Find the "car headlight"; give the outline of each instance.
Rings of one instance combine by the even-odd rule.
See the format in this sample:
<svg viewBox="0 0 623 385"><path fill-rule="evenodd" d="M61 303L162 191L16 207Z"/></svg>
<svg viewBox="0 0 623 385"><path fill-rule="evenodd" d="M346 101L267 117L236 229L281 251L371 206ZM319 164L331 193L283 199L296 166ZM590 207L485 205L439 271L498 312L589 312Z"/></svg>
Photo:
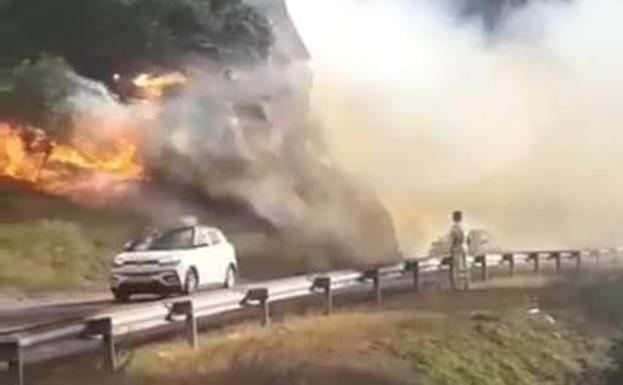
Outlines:
<svg viewBox="0 0 623 385"><path fill-rule="evenodd" d="M120 256L116 256L113 260L113 263L112 263L114 267L120 267L124 265L124 260Z"/></svg>
<svg viewBox="0 0 623 385"><path fill-rule="evenodd" d="M177 265L182 261L179 257L172 255L170 256L163 257L158 260L159 265L166 266L173 266Z"/></svg>

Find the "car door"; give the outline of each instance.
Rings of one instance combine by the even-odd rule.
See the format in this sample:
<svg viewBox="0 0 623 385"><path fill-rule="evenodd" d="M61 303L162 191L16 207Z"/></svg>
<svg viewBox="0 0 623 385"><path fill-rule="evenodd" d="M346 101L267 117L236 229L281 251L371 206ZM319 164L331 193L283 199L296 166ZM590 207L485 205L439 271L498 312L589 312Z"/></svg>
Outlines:
<svg viewBox="0 0 623 385"><path fill-rule="evenodd" d="M227 245L223 237L218 230L212 229L209 232L210 241L212 245L212 252L211 256L213 261L215 272L219 283L225 282L227 269L229 265L230 260L228 256Z"/></svg>
<svg viewBox="0 0 623 385"><path fill-rule="evenodd" d="M212 266L212 261L213 247L211 243L209 235L205 229L201 228L197 228L195 238L195 246L193 249L193 256L194 264L199 272L201 285L209 285L214 283L217 277Z"/></svg>
<svg viewBox="0 0 623 385"><path fill-rule="evenodd" d="M235 250L234 245L225 237L223 233L219 232L221 239L223 240L225 253L226 261L227 266L232 265L234 265L237 270L238 266L237 268L237 262Z"/></svg>

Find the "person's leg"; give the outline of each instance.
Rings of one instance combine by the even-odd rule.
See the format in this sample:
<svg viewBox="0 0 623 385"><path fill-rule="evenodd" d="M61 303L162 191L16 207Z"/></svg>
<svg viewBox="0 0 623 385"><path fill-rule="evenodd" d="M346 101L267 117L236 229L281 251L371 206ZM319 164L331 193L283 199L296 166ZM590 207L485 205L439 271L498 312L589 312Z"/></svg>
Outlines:
<svg viewBox="0 0 623 385"><path fill-rule="evenodd" d="M450 285L452 290L456 290L457 289L458 277L458 262L454 254L450 255L450 259L449 264L450 262L449 271L449 277Z"/></svg>
<svg viewBox="0 0 623 385"><path fill-rule="evenodd" d="M470 286L471 276L471 271L467 258L467 254L463 251L461 258L462 282L462 286L464 290L469 290Z"/></svg>

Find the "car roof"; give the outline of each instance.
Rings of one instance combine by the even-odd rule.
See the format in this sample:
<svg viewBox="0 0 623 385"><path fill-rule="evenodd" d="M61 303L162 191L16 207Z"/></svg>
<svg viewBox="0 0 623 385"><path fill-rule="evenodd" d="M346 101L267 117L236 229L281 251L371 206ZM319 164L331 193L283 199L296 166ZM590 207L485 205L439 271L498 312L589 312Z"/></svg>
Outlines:
<svg viewBox="0 0 623 385"><path fill-rule="evenodd" d="M214 231L221 232L221 230L215 227L202 225L196 225L194 226L186 226L174 227L164 230L164 232L169 232L182 230L187 229L198 229L204 231Z"/></svg>
<svg viewBox="0 0 623 385"><path fill-rule="evenodd" d="M221 232L221 230L215 227L207 226L197 225L199 226L194 226L197 228L206 231L214 231Z"/></svg>

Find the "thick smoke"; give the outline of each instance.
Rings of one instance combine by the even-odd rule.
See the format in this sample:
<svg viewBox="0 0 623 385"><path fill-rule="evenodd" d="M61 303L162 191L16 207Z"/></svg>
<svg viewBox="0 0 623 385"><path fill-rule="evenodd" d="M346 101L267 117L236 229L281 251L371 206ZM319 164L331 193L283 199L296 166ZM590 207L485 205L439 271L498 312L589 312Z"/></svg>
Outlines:
<svg viewBox="0 0 623 385"><path fill-rule="evenodd" d="M170 174L188 183L197 183L215 197L233 196L250 203L259 214L269 220L278 227L293 225L301 220L297 214L304 209L294 191L295 175L288 175L292 170L282 155L287 141L305 120L306 106L295 102L281 70L267 66L242 69L224 75L222 71L207 72L200 67L193 71L192 80L183 93L167 101L163 107L159 122L159 144L155 149L156 157L164 155L155 166L166 169ZM283 88L288 97L279 101L263 102L261 92L270 95L280 94L274 88ZM287 114L280 114L279 108L284 109L282 104L287 104Z"/></svg>
<svg viewBox="0 0 623 385"><path fill-rule="evenodd" d="M505 246L518 248L577 245L618 245L623 235L623 177L620 171L623 113L623 56L618 48L623 38L623 3L617 0L536 1L517 8L503 4L492 13L487 7L465 12L465 2L411 1L289 0L291 10L312 54L316 76L313 104L316 112L326 125L330 148L339 164L372 184L392 213L405 252L422 251L448 224L450 211L459 208L466 211L469 225L491 229ZM472 16L480 11L487 16L484 29L482 19Z"/></svg>
<svg viewBox="0 0 623 385"><path fill-rule="evenodd" d="M377 263L392 260L398 256L392 225L385 211L376 198L367 188L352 180L336 167L324 147L321 132L309 117L307 97L307 67L294 65L286 67L271 65L234 68L233 72L205 71L209 66L204 62L188 70L192 80L182 93L169 99L162 108L155 137L147 156L150 166L165 174L165 180L196 186L213 198L234 199L250 206L255 213L273 226L277 234L279 249L270 252L299 264L300 271L350 265L354 263ZM367 237L370 229L376 233L374 238ZM255 244L256 249L264 248Z"/></svg>

